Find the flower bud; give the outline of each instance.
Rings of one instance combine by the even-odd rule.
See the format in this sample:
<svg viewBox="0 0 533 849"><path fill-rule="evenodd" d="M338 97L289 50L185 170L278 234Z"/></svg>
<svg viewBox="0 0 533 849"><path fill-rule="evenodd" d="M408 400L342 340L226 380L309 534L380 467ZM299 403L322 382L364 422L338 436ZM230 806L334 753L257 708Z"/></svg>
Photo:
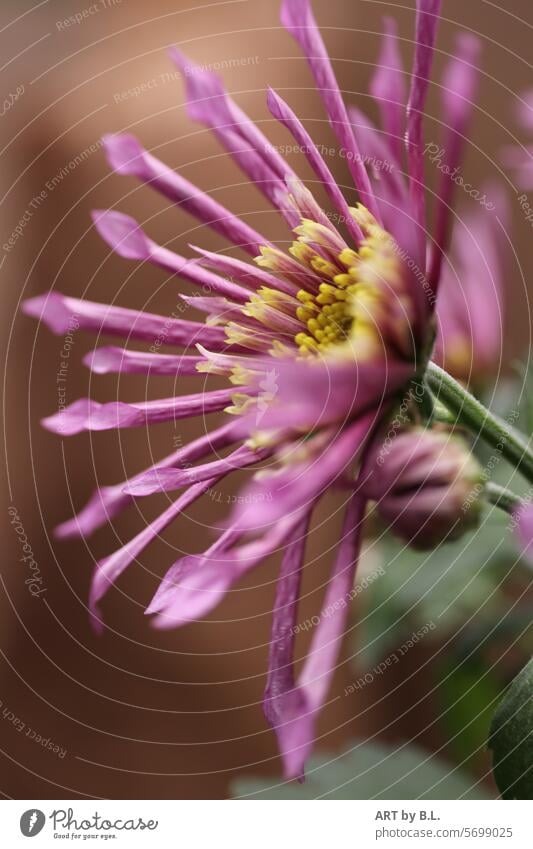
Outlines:
<svg viewBox="0 0 533 849"><path fill-rule="evenodd" d="M476 527L479 519L483 489L483 476L481 468L464 441L447 430L413 428L402 432L375 448L368 478L364 485L364 494L376 502L377 512L397 536L415 548L423 550L435 547L445 541L455 540L468 530Z"/></svg>

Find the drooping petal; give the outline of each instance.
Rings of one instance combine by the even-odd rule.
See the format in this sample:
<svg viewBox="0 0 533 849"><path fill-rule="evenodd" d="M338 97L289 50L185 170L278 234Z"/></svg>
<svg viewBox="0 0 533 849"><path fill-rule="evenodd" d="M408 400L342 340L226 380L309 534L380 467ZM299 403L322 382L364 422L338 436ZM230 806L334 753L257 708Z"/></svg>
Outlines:
<svg viewBox="0 0 533 849"><path fill-rule="evenodd" d="M109 589L125 570L154 539L185 509L200 497L215 483L217 479L212 479L195 485L189 488L158 517L124 546L98 563L93 576L89 602L93 625L98 630L102 630L102 624L97 606Z"/></svg>
<svg viewBox="0 0 533 849"><path fill-rule="evenodd" d="M101 403L88 399L79 399L56 413L42 420L42 425L49 430L64 436L74 435L86 431L98 431L129 427L134 427L196 416L223 410L231 401L235 391L233 388L135 403L115 402Z"/></svg>
<svg viewBox="0 0 533 849"><path fill-rule="evenodd" d="M282 24L299 44L306 57L328 115L330 124L338 139L341 146L345 153L348 166L362 202L379 221L379 210L376 204L371 185L364 165L357 144L328 54L318 28L308 0L283 0L281 15Z"/></svg>
<svg viewBox="0 0 533 849"><path fill-rule="evenodd" d="M186 376L198 375L197 365L204 362L204 358L200 356L172 355L130 350L113 346L106 346L97 348L85 355L82 362L94 373L98 374L115 373L135 373L159 375Z"/></svg>
<svg viewBox="0 0 533 849"><path fill-rule="evenodd" d="M370 90L379 107L383 126L388 136L387 142L397 161L401 163L405 125L405 114L407 94L404 73L404 68L398 44L397 23L395 19L386 16L384 20L384 33L382 39L382 45L377 68L371 80Z"/></svg>
<svg viewBox="0 0 533 849"><path fill-rule="evenodd" d="M254 256L267 240L219 203L144 149L135 136L128 134L104 135L103 140L109 163L118 174L133 175L155 188L165 196L236 245Z"/></svg>
<svg viewBox="0 0 533 849"><path fill-rule="evenodd" d="M415 50L407 112L407 147L411 194L416 218L419 228L420 255L424 256L425 228L425 203L422 124L432 62L441 4L441 0L417 0L417 7L415 37Z"/></svg>
<svg viewBox="0 0 533 849"><path fill-rule="evenodd" d="M132 503L133 498L124 491L146 474L150 469L145 469L127 480L117 484L99 487L93 494L86 505L77 515L58 526L54 531L56 538L67 538L75 536L87 537ZM157 462L157 468L163 468L191 464L216 451L223 449L237 442L236 423L232 420L227 424L199 437L188 444L178 448L166 457Z"/></svg>
<svg viewBox="0 0 533 849"><path fill-rule="evenodd" d="M442 148L446 159L437 192L436 221L432 245L432 254L428 278L429 283L433 290L437 292L444 254L448 248L451 229L451 217L456 175L461 162L466 141L466 134L476 95L479 72L477 65L481 48L480 40L471 34L461 33L457 39L456 55L449 62L444 74L442 96L443 113L445 117L445 130L442 142Z"/></svg>
<svg viewBox="0 0 533 849"><path fill-rule="evenodd" d="M221 601L232 586L257 564L284 545L285 541L302 519L301 513L292 517L284 518L258 539L227 550L221 550L214 545L202 555L191 555L181 559L170 569L145 613L158 613L152 624L159 628L177 627L205 617ZM243 531L232 525L226 533L237 536Z"/></svg>
<svg viewBox="0 0 533 849"><path fill-rule="evenodd" d="M279 725L282 725L287 713L291 714L294 708L292 702L299 699L300 695L294 688L294 647L297 630L297 614L306 541L311 515L310 510L296 527L287 542L276 587L269 652L268 674L263 703L263 709L267 720L277 734Z"/></svg>
<svg viewBox="0 0 533 849"><path fill-rule="evenodd" d="M151 262L202 286L205 291L213 291L245 302L249 296L250 292L238 285L211 272L202 265L197 258L185 258L168 249L158 245L146 235L136 220L130 216L112 210L94 210L92 214L95 226L99 234L115 253L125 258Z"/></svg>
<svg viewBox="0 0 533 849"><path fill-rule="evenodd" d="M44 322L54 334L62 335L73 329L150 341L154 343L184 346L189 347L200 341L214 349L226 347L223 329L211 327L195 322L171 318L137 310L103 304L71 297L55 292L50 292L24 301L22 307L23 313L37 318ZM210 337L212 342L206 341L206 336Z"/></svg>
<svg viewBox="0 0 533 849"><path fill-rule="evenodd" d="M155 467L126 485L123 491L134 496L146 496L158 492L166 492L178 489L218 475L221 472L229 472L250 466L266 458L272 451L252 449L242 445L226 457L196 466L189 466L185 468L173 468Z"/></svg>
<svg viewBox="0 0 533 849"><path fill-rule="evenodd" d="M316 719L325 703L333 675L335 671L342 642L346 630L349 605L359 555L366 500L356 493L352 498L346 511L339 548L319 619L314 632L309 652L305 660L295 687L286 695L277 719L277 735L284 766L284 774L287 779L303 777L305 763L314 745Z"/></svg>

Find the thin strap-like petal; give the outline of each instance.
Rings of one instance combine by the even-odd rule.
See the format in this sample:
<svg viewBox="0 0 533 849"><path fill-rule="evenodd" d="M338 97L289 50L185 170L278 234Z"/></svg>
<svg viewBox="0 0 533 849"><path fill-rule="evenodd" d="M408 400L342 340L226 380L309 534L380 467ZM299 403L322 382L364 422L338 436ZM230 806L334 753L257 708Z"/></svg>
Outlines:
<svg viewBox="0 0 533 849"><path fill-rule="evenodd" d="M303 775L305 763L314 745L316 719L325 702L333 675L336 669L342 641L345 634L350 600L359 554L366 501L362 496L354 494L346 511L342 532L342 538L320 615L319 622L314 631L310 649L298 678L293 698L278 721L278 735L286 778L299 778Z"/></svg>
<svg viewBox="0 0 533 849"><path fill-rule="evenodd" d="M407 111L407 131L406 135L411 192L416 219L419 227L420 256L424 256L425 230L425 200L423 154L422 122L434 50L434 45L440 12L441 0L417 0L416 28L415 33L415 52Z"/></svg>
<svg viewBox="0 0 533 849"><path fill-rule="evenodd" d="M246 289L211 272L204 267L197 258L186 258L166 248L160 246L148 237L135 219L122 213L110 210L94 210L92 214L95 226L99 234L115 253L125 258L151 262L202 286L206 290L220 293L244 302L248 299L250 293Z"/></svg>
<svg viewBox="0 0 533 849"><path fill-rule="evenodd" d="M150 469L146 469L118 484L98 487L82 510L74 517L58 526L54 533L57 538L69 538L75 536L87 537L132 503L133 498L124 491L127 487L143 477ZM166 457L156 462L158 468L177 466L193 463L217 451L223 449L237 442L236 424L233 420L223 426L196 439L184 446L178 448Z"/></svg>
<svg viewBox="0 0 533 849"><path fill-rule="evenodd" d="M278 728L292 712L294 707L293 702L301 697L294 687L294 647L297 630L297 614L305 549L311 514L310 510L295 529L287 542L276 587L269 652L268 672L263 703L263 709L267 720L277 734Z"/></svg>
<svg viewBox="0 0 533 849"><path fill-rule="evenodd" d="M189 466L185 468L168 468L156 467L150 470L142 476L137 476L135 480L127 484L124 491L131 495L138 496L146 496L158 492L166 492L182 488L215 476L220 472L232 471L244 468L254 464L264 459L273 453L273 449L267 450L256 450L245 446L241 446L226 457L196 466Z"/></svg>
<svg viewBox="0 0 533 849"><path fill-rule="evenodd" d="M99 431L140 426L202 415L223 410L230 403L235 392L234 388L135 403L115 402L101 403L84 398L78 400L54 414L42 420L43 426L55 433L65 436L75 435L84 431Z"/></svg>
<svg viewBox="0 0 533 849"><path fill-rule="evenodd" d="M213 479L192 486L165 510L158 518L148 525L123 547L98 563L93 576L91 587L89 602L93 626L98 630L102 630L102 624L97 606L112 585L125 570L154 539L185 509L205 493L217 480Z"/></svg>
<svg viewBox="0 0 533 849"><path fill-rule="evenodd" d="M184 355L172 355L130 350L113 346L98 347L84 356L83 363L95 374L118 373L135 373L159 375L186 376L199 375L197 365L204 362L204 358Z"/></svg>
<svg viewBox="0 0 533 849"><path fill-rule="evenodd" d="M384 33L382 39L382 45L377 68L370 82L370 90L379 107L383 126L388 135L388 144L398 162L401 162L405 129L405 115L407 95L403 64L398 44L397 29L397 23L394 18L386 17L384 21Z"/></svg>
<svg viewBox="0 0 533 849"><path fill-rule="evenodd" d="M271 112L291 133L304 152L306 157L325 188L328 194L340 213L347 228L357 244L363 240L363 233L352 216L347 203L334 178L314 142L297 117L287 104L276 92L269 88L267 102Z"/></svg>
<svg viewBox="0 0 533 849"><path fill-rule="evenodd" d="M328 54L318 28L308 0L284 0L281 13L282 24L296 40L305 54L319 92L323 101L332 127L346 155L347 163L362 202L379 221L379 210L376 204L371 185L364 165L357 144Z"/></svg>
<svg viewBox="0 0 533 849"><path fill-rule="evenodd" d="M428 282L435 292L438 288L443 256L448 248L451 231L451 208L455 186L453 177L461 163L466 140L465 136L474 105L479 75L477 64L482 46L478 38L466 33L461 33L457 40L456 53L446 67L442 83L442 101L445 130L442 142L448 173L442 173L437 193L436 220Z"/></svg>
<svg viewBox="0 0 533 849"><path fill-rule="evenodd" d="M85 330L100 334L106 334L155 342L168 345L191 346L200 341L216 349L226 347L224 332L222 328L207 327L200 323L162 316L142 311L93 302L88 300L73 298L54 291L23 301L22 309L25 314L35 317L42 321L58 336L73 330ZM212 344L206 341L206 335L212 340Z"/></svg>
<svg viewBox="0 0 533 849"><path fill-rule="evenodd" d="M135 136L128 134L104 135L103 141L110 165L118 174L133 175L145 182L236 245L252 255L256 254L261 246L269 241L211 197L144 149Z"/></svg>
<svg viewBox="0 0 533 849"><path fill-rule="evenodd" d="M183 558L174 565L164 578L161 586L145 613L158 613L153 622L154 626L161 628L177 627L202 618L212 611L236 582L266 557L280 549L302 519L302 513L284 518L256 540L222 551L213 546L202 555L193 555ZM243 534L238 524L232 524L229 530L237 536Z"/></svg>

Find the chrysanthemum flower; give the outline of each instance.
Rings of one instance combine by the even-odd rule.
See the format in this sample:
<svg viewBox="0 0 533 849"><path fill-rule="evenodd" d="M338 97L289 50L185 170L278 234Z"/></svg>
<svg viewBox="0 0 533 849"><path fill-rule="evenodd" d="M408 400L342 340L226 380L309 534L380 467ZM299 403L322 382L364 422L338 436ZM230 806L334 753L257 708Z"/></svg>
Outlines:
<svg viewBox="0 0 533 849"><path fill-rule="evenodd" d="M202 288L202 295L182 296L185 303L207 315L206 323L164 317L50 293L26 302L24 311L43 320L55 332L63 335L74 312L81 329L181 349L175 354L113 347L98 347L85 361L92 371L199 377L198 393L135 403L105 403L82 398L44 421L46 427L59 434L132 427L226 410L228 421L127 481L98 489L83 510L56 530L58 536L88 535L130 504L133 498L156 492L180 492L158 518L96 567L90 601L94 621L100 622L99 605L107 590L165 527L229 473L268 460L267 469L254 475L222 533L203 553L187 555L172 565L147 609L156 626L166 628L204 617L242 576L273 551L284 550L274 610L264 714L276 731L287 777L300 776L313 743L315 720L326 698L339 653L358 556L367 497L360 485L383 421L427 359L433 341L435 301L449 239L449 214L452 186L443 180L437 201L435 230L429 238L426 226L422 122L440 6L439 0L418 0L413 70L406 90L394 26L387 23L383 53L371 87L383 117L383 132L345 105L308 0L284 0L281 21L303 49L358 196L357 206L350 205L303 124L278 93L268 91L269 111L293 136L330 200L333 213L322 209L291 167L226 92L218 76L190 65L176 48L170 54L186 80L189 117L208 126L243 171L284 218L294 237L287 252L159 161L131 135L109 135L104 141L110 164L118 174L133 174L222 235L249 259L195 248L188 259L156 244L132 218L114 211L94 214L96 230L121 257L153 263ZM324 602L331 615L321 616L297 682L293 670L294 635L307 532L316 503L336 484L348 492L343 529ZM475 73L476 42L464 36L448 66L443 91L444 140L452 167L458 161ZM203 383L211 373L227 378L227 388L208 391ZM378 155L392 166L379 172L365 165Z"/></svg>

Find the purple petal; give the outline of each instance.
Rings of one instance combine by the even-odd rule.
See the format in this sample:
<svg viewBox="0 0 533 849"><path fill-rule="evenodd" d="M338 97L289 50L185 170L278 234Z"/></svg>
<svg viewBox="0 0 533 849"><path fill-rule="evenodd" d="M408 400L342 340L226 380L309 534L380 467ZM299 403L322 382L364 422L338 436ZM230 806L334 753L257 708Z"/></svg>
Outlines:
<svg viewBox="0 0 533 849"><path fill-rule="evenodd" d="M212 252L191 245L190 247L204 257L203 264L212 267L224 274L252 286L256 289L262 286L266 286L290 295L295 295L298 290L296 286L267 272L263 269L226 255Z"/></svg>
<svg viewBox="0 0 533 849"><path fill-rule="evenodd" d="M220 78L216 75L190 62L182 52L174 47L169 50L171 58L182 74L186 85L188 114L192 119L210 127L219 129L228 126L241 136L259 154L263 155L274 173L283 181L287 175L295 176L294 172L280 154L270 144L267 138L257 126L227 93Z"/></svg>
<svg viewBox="0 0 533 849"><path fill-rule="evenodd" d="M440 12L441 0L417 0L417 7L415 41L415 52L407 112L407 144L411 194L416 217L420 230L419 239L423 246L425 238L425 187L424 176L422 122L433 57L436 34Z"/></svg>
<svg viewBox="0 0 533 849"><path fill-rule="evenodd" d="M146 151L135 137L129 134L104 135L103 140L109 163L117 173L125 175L134 175L141 180L148 183L172 201L176 203L237 246L254 255L267 240L219 203Z"/></svg>
<svg viewBox="0 0 533 849"><path fill-rule="evenodd" d="M84 356L83 362L94 373L100 374L113 373L136 373L160 375L185 376L199 375L196 365L204 362L204 358L200 356L170 355L130 350L113 346L97 348Z"/></svg>
<svg viewBox="0 0 533 849"><path fill-rule="evenodd" d="M228 473L254 464L267 457L273 451L255 450L242 446L227 456L201 465L185 468L167 468L155 467L127 484L123 491L134 496L146 496L158 492L175 490L201 481L216 476L220 473Z"/></svg>
<svg viewBox="0 0 533 849"><path fill-rule="evenodd" d="M523 502L514 515L514 519L516 526L516 536L521 548L521 555L533 566L533 505L528 502Z"/></svg>
<svg viewBox="0 0 533 849"><path fill-rule="evenodd" d="M94 492L89 501L78 515L58 526L55 530L55 537L66 538L74 536L88 536L132 503L133 498L124 491L127 487L143 477L150 469L146 469L128 480L115 485L101 487ZM187 463L193 463L216 451L224 449L237 441L235 421L231 421L217 429L198 438L192 442L178 449L157 463L158 468L183 465Z"/></svg>
<svg viewBox="0 0 533 849"><path fill-rule="evenodd" d="M298 700L299 694L294 691L294 647L297 630L297 614L306 541L311 515L311 510L296 527L287 541L276 589L269 654L268 676L264 695L263 708L267 720L277 733L278 727L294 709L293 700Z"/></svg>
<svg viewBox="0 0 533 849"><path fill-rule="evenodd" d="M363 236L362 232L352 216L343 194L340 190L334 177L324 161L318 149L305 129L295 114L285 102L276 92L269 88L267 101L269 109L275 118L283 124L291 133L299 145L305 152L306 158L324 186L328 194L340 213L356 244L362 241Z"/></svg>
<svg viewBox="0 0 533 849"><path fill-rule="evenodd" d="M302 516L298 514L293 517L283 519L261 538L238 547L222 551L214 545L202 555L190 555L177 562L165 577L159 589L145 613L159 613L153 624L160 628L176 627L205 617L220 602L235 583L256 565L283 545L295 526L301 521ZM231 526L226 533L231 539L234 533L237 537L241 533Z"/></svg>
<svg viewBox="0 0 533 849"><path fill-rule="evenodd" d="M325 106L332 127L346 156L348 166L363 204L379 219L379 211L377 207L370 182L357 145L342 96L340 92L330 60L315 20L308 0L283 0L281 15L282 24L299 44L307 59L317 87Z"/></svg>
<svg viewBox="0 0 533 849"><path fill-rule="evenodd" d="M132 217L110 210L94 210L92 215L95 226L99 234L115 253L125 258L152 262L203 287L207 287L207 291L214 291L234 297L243 302L249 298L249 292L241 287L205 269L197 258L185 258L174 252L158 245L146 236L137 221Z"/></svg>
<svg viewBox="0 0 533 849"><path fill-rule="evenodd" d="M93 625L100 631L102 627L97 606L108 590L124 571L153 540L185 509L202 495L214 484L215 480L210 480L195 485L185 492L173 503L154 521L148 525L122 548L98 563L93 576L90 595L89 605L93 618Z"/></svg>
<svg viewBox="0 0 533 849"><path fill-rule="evenodd" d="M451 229L451 215L455 184L455 180L450 176L457 172L463 156L469 120L473 109L478 86L479 72L477 67L481 46L479 39L469 34L461 33L457 40L456 54L446 68L443 80L442 102L446 125L442 146L446 156L445 164L449 170L448 174L442 173L437 193L436 220L428 282L433 290L437 291L444 254L448 248Z"/></svg>
<svg viewBox="0 0 533 849"><path fill-rule="evenodd" d="M84 431L99 431L127 427L134 427L195 416L220 411L230 403L235 392L234 388L210 392L206 392L136 403L112 402L103 404L89 399L81 399L62 409L57 413L42 420L43 426L53 432L66 436L74 435Z"/></svg>
<svg viewBox="0 0 533 849"><path fill-rule="evenodd" d="M384 19L384 33L382 41L382 46L377 68L370 83L370 90L379 107L383 126L387 133L389 145L397 161L401 162L404 133L405 129L406 89L403 64L398 44L397 29L397 23L395 19L388 17Z"/></svg>
<svg viewBox="0 0 533 849"><path fill-rule="evenodd" d="M270 383L277 388L261 413L261 418L258 423L256 411L241 418L242 435L248 435L258 430L295 427L309 433L327 425L343 423L370 410L378 410L389 396L400 388L412 374L412 366L406 363L383 361L358 363L352 360L330 360L326 358L317 362L286 360L267 360L257 357L254 361L254 367L259 370L256 380L257 388L265 374L271 374Z"/></svg>
<svg viewBox="0 0 533 849"><path fill-rule="evenodd" d="M346 630L350 596L353 585L359 555L366 500L355 494L346 511L341 541L319 619L313 635L311 646L290 699L286 698L283 710L278 718L277 734L284 766L284 774L287 779L298 778L303 775L305 763L314 745L316 719L325 702L337 662L343 638Z"/></svg>
<svg viewBox="0 0 533 849"><path fill-rule="evenodd" d="M326 492L330 486L348 471L354 460L360 456L375 424L376 417L372 414L363 417L354 424L335 434L328 434L326 439L318 450L311 454L312 445L309 450L311 455L308 461L289 464L286 469L268 474L264 472L261 477L253 481L243 490L241 502L236 509L231 523L243 530L257 530L274 523L284 516L292 516L304 509L309 509L309 505Z"/></svg>
<svg viewBox="0 0 533 849"><path fill-rule="evenodd" d="M107 305L70 297L54 292L50 292L25 301L22 306L23 312L44 322L56 335L62 335L74 329L86 330L101 334L107 334L150 341L158 346L164 344L186 346L190 346L201 340L205 344L215 348L226 347L224 330L220 328L207 327L203 324L161 316L142 311ZM207 341L206 336L211 338L212 342Z"/></svg>
<svg viewBox="0 0 533 849"><path fill-rule="evenodd" d="M265 136L227 94L220 79L216 75L193 64L176 48L170 48L170 56L183 75L187 91L187 104L190 117L211 128L239 166L271 202L284 216L292 228L299 223L287 205L287 193L284 180L288 176L296 176L288 164L270 144Z"/></svg>

